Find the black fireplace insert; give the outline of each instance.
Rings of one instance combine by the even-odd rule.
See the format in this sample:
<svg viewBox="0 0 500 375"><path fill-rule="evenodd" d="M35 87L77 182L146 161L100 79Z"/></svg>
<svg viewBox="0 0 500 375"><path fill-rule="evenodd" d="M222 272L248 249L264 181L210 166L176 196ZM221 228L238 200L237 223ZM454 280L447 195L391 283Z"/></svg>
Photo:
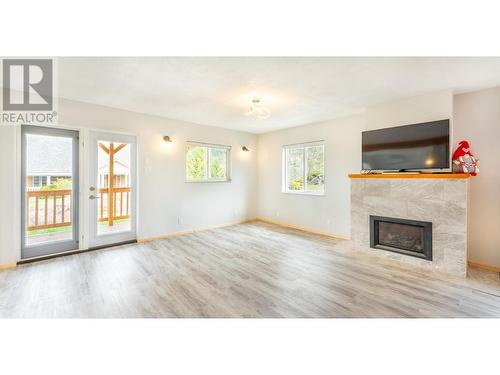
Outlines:
<svg viewBox="0 0 500 375"><path fill-rule="evenodd" d="M376 216L370 215L370 248L387 250L432 261L432 223L405 219Z"/></svg>

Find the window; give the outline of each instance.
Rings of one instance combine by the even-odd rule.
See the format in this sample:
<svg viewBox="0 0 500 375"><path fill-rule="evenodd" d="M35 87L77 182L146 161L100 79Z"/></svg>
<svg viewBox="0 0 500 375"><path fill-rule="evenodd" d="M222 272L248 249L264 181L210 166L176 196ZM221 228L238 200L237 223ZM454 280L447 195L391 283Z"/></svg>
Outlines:
<svg viewBox="0 0 500 375"><path fill-rule="evenodd" d="M46 176L33 176L33 187L38 187L47 186L48 184L48 177Z"/></svg>
<svg viewBox="0 0 500 375"><path fill-rule="evenodd" d="M188 143L186 155L186 180L189 182L207 182L230 181L229 174L230 146L212 145L193 143Z"/></svg>
<svg viewBox="0 0 500 375"><path fill-rule="evenodd" d="M284 162L284 168L283 191L291 193L324 194L324 144L319 143L301 145L285 146L283 150Z"/></svg>

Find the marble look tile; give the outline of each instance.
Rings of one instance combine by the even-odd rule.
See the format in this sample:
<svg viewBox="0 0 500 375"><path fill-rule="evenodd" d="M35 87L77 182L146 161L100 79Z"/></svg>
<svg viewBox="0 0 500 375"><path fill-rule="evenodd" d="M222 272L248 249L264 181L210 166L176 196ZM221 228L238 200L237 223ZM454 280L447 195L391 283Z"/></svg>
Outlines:
<svg viewBox="0 0 500 375"><path fill-rule="evenodd" d="M467 272L467 261L466 256L462 251L458 251L454 249L444 249L444 265L443 267L446 272L460 275L465 277Z"/></svg>
<svg viewBox="0 0 500 375"><path fill-rule="evenodd" d="M360 181L356 181L355 183L351 183L351 197L355 197L360 196L364 193L365 183L364 179L360 179Z"/></svg>
<svg viewBox="0 0 500 375"><path fill-rule="evenodd" d="M363 198L363 204L364 208L368 215L374 215L392 217L399 218L403 218L407 216L407 202L401 200L393 199L390 195L388 196L380 195L382 196L372 196L368 195Z"/></svg>
<svg viewBox="0 0 500 375"><path fill-rule="evenodd" d="M436 200L444 200L444 184L443 180L435 179L389 179L389 183L391 188L391 197L406 200L408 199L417 200L431 199Z"/></svg>
<svg viewBox="0 0 500 375"><path fill-rule="evenodd" d="M407 201L408 212L407 210L407 219L425 221L436 223L435 222L439 221L442 215L444 204L442 200L430 199L423 199L417 200L411 199Z"/></svg>
<svg viewBox="0 0 500 375"><path fill-rule="evenodd" d="M433 235L433 244L437 250L438 249L444 248L455 249L462 252L467 245L467 238L465 234L438 233L434 232Z"/></svg>
<svg viewBox="0 0 500 375"><path fill-rule="evenodd" d="M462 232L465 228L467 221L467 211L466 207L462 207L462 206L454 202L447 202L443 205L443 209L441 215L441 223L448 225L451 227L456 227L456 230Z"/></svg>
<svg viewBox="0 0 500 375"><path fill-rule="evenodd" d="M366 179L364 184L363 195L366 196L386 196L390 194L390 186L385 179Z"/></svg>
<svg viewBox="0 0 500 375"><path fill-rule="evenodd" d="M467 207L467 181L460 179L455 180L451 180L444 185L444 195L445 201L454 203L461 208L466 209Z"/></svg>
<svg viewBox="0 0 500 375"><path fill-rule="evenodd" d="M467 180L439 179L351 179L351 230L353 243L357 244L357 249L362 249L383 258L388 258L422 268L434 269L444 272L464 276L467 270L467 204L468 184ZM433 222L433 261L431 262L417 258L382 250L369 249L369 215L375 215Z"/></svg>
<svg viewBox="0 0 500 375"><path fill-rule="evenodd" d="M433 258L432 262L434 266L438 265L443 265L445 257L444 256L444 248L442 244L438 246L438 244L435 239L434 237L433 239L433 252L432 256Z"/></svg>

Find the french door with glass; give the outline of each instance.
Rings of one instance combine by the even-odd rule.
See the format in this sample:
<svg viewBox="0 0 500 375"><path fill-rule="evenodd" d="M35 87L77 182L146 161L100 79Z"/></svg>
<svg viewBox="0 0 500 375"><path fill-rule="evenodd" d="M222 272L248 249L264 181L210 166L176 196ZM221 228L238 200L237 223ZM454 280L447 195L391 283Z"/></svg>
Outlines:
<svg viewBox="0 0 500 375"><path fill-rule="evenodd" d="M136 140L134 136L100 132L91 132L89 137L90 151L90 168L88 197L90 214L89 237L89 248L103 247L136 240Z"/></svg>
<svg viewBox="0 0 500 375"><path fill-rule="evenodd" d="M21 233L21 256L24 259L49 255L79 249L79 212L78 208L79 194L79 135L78 131L23 125L21 129L22 138L21 183L21 220L22 224Z"/></svg>

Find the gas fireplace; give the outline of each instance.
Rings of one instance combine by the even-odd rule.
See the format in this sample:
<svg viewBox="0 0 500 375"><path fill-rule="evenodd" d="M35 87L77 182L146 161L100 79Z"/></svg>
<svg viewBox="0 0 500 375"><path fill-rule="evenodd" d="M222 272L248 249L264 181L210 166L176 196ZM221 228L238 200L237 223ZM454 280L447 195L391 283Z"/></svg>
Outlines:
<svg viewBox="0 0 500 375"><path fill-rule="evenodd" d="M428 222L377 216L370 216L370 248L381 249L399 253L432 261L432 223Z"/></svg>

